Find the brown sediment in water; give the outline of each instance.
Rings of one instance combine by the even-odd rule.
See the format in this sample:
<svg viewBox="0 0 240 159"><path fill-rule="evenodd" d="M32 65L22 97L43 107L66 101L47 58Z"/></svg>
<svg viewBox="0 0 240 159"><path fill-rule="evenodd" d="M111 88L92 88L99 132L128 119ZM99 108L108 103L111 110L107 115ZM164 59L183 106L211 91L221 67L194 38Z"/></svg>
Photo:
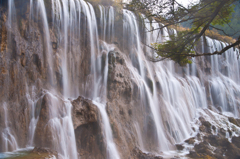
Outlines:
<svg viewBox="0 0 240 159"><path fill-rule="evenodd" d="M48 149L35 147L33 150L24 152L23 153L18 155L19 156L9 157L9 159L49 159L58 158L57 152L52 151Z"/></svg>

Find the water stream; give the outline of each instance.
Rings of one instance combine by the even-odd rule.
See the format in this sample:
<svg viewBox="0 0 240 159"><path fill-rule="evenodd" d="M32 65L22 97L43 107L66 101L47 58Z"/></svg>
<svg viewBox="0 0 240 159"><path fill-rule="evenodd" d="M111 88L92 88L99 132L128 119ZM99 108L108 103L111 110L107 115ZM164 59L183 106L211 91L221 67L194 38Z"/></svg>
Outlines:
<svg viewBox="0 0 240 159"><path fill-rule="evenodd" d="M30 119L28 127L28 141L26 147L35 147L34 138L37 125L39 121L39 114L36 114L37 102L43 99L46 94L51 100L51 106L49 110L49 120L46 124L50 129L53 140L53 149L59 153L63 159L77 159L78 155L75 135L71 113L72 105L68 98L76 98L81 95L92 100L99 110L103 124L103 133L106 140L107 159L119 159L121 155L112 133L111 122L107 109L108 94L109 53L119 52L124 55L127 68L131 75L130 79L136 83L139 96L139 111L151 110L143 113L145 122L136 120L133 123L139 148L145 151L150 151L146 142L150 137L146 135L147 119L152 120L154 131L150 133L155 139L156 143L154 152L158 154L168 152L175 149L175 144L183 141L192 134L191 124L200 109L212 106L223 110L223 113L239 116L238 108L240 104L239 62L237 58L238 50L230 49L221 56L215 55L210 57L193 59L193 64L183 68L171 61L165 61L158 63L149 62L146 55L157 55L143 43L150 45L156 42L162 42L169 39L169 32L177 33L173 30L166 29L150 31L155 28L159 28L160 24L152 22L143 15L137 16L132 12L125 9L119 14L114 7L100 5L96 7L83 0L51 0L51 19L44 0L30 1L30 28L33 27L33 23L38 16L40 25L43 29L43 49L46 56L44 63L48 73L47 79L51 86L40 97L36 98L37 91L35 86L29 87L26 96L29 105ZM4 129L1 133L3 152L12 151L19 149L17 137L8 124L8 105L7 101L2 104L4 117ZM201 52L207 50L212 52L222 49L226 44L222 42L208 38L202 37L201 42ZM8 7L8 21L9 31L13 28L16 15L14 0L9 0ZM62 89L56 87L56 68L61 71ZM122 20L122 42L117 43L119 27L116 22ZM209 62L209 68L200 69L201 59ZM86 49L88 54L84 57L88 62L88 66L81 65L83 54ZM82 67L90 70L82 73ZM51 46L57 42L57 49ZM83 82L82 77L87 79ZM209 70L208 73L202 69Z"/></svg>

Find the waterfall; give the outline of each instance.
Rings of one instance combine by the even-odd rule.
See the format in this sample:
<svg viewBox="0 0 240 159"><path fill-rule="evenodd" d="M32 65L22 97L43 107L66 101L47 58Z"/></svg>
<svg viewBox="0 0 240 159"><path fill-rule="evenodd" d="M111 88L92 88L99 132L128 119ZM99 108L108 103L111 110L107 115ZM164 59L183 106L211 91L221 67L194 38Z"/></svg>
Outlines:
<svg viewBox="0 0 240 159"><path fill-rule="evenodd" d="M0 131L0 138L2 141L2 143L0 143L0 150L4 152L5 151L13 151L19 148L18 145L15 134L14 133L12 130L11 126L9 124L8 115L9 117L8 103L4 102L1 104L3 114L2 115L2 121L3 127ZM13 32L16 27L15 25L16 15L15 5L13 0L10 0L8 4L8 13L7 24L6 24L10 31L11 32ZM12 39L11 41L12 36L9 34L7 35L8 47L8 54L12 55L13 53L12 48L11 50L12 44Z"/></svg>
<svg viewBox="0 0 240 159"><path fill-rule="evenodd" d="M52 82L52 85L54 80L53 71L53 62L52 47L50 45L51 42L50 37L49 27L47 19L47 13L46 15L45 5L43 0L38 0L37 3L38 12L40 12L41 17L43 25L44 31L43 30L44 34L45 39L44 39L46 50L45 49L46 53L45 52L46 56L46 59L47 57L46 62L47 62L46 64L48 69L49 75L51 77L48 77L51 84Z"/></svg>
<svg viewBox="0 0 240 159"><path fill-rule="evenodd" d="M234 51L233 48L227 51L221 56L215 55L210 58L211 60L212 76L210 80L210 92L211 104L222 109L223 111L227 112L231 112L235 114L235 116L239 116L239 113L237 107L239 91L239 84L238 86L239 80L239 62L237 59L237 51L238 50ZM226 45L225 43L215 40L213 40L207 37L206 39L207 43L207 49L214 52L214 51L218 51L225 47ZM219 64L219 63L221 62L221 68Z"/></svg>
<svg viewBox="0 0 240 159"><path fill-rule="evenodd" d="M58 153L59 152L61 154L64 159L73 158L78 158L76 147L75 135L74 132L71 115L71 108L72 106L69 100L64 101L64 109L66 110L65 115L63 118L58 118L58 114L56 113L59 108L56 107L59 105L58 102L57 98L56 98L50 94L53 98L52 97L52 102L54 107L52 108L51 113L52 115L50 120L49 123L52 129L52 132L58 132L58 134L53 134L53 138L55 139L54 146Z"/></svg>
<svg viewBox="0 0 240 159"><path fill-rule="evenodd" d="M107 158L112 159L118 159L120 158L115 144L113 140L112 130L110 124L110 123L106 110L106 103L103 104L97 101L92 102L98 107L101 114L104 126L104 131L107 144Z"/></svg>
<svg viewBox="0 0 240 159"><path fill-rule="evenodd" d="M100 116L100 125L106 150L101 147L101 151L105 151L107 159L118 159L123 158L126 149L123 145L124 141L119 142L126 136L126 142L135 142L129 147L136 147L144 152L158 154L166 154L175 149L175 144L182 142L193 134L192 123L202 110L212 106L222 111L224 115L239 117L240 94L238 49L230 49L223 54L192 59L193 63L183 67L169 60L154 63L148 60L148 56L157 56L156 52L149 48L154 43L162 43L169 39L169 33L177 34L176 30L169 30L165 28L158 30L162 25L153 20L149 20L143 15L138 16L126 9L119 11L114 6L93 5L83 0L52 0L48 2L41 0L34 1L30 0L28 16L29 20L29 35L33 39L33 32L40 34L39 43L22 39L22 43L16 44L16 49L31 48L25 52L28 66L20 65L21 58L16 55L16 59L6 64L8 69L13 68L12 63L16 63L20 74L27 75L26 79L19 88L5 95L7 97L0 108L0 119L4 119L0 125L0 150L4 152L17 150L41 145L35 141L39 130L50 131L46 137L51 139L51 144L46 146L57 152L62 159L76 159L85 153L78 152L79 148L76 141L82 136L76 136L72 116L72 106L71 101L79 96L83 96L92 102L98 109ZM9 117L13 116L12 111L9 106L13 103L11 99L11 93L19 93L25 95L16 97L14 102L28 105L24 111L28 112L29 117L26 117L27 133L26 145L22 145L17 137L17 133ZM14 0L9 0L7 21L8 31L8 43L7 50L12 52L13 35L20 36L17 27L16 15L17 11ZM218 51L225 47L226 43L206 37L201 37L199 51L204 52L211 52ZM114 98L123 100L119 105L111 101L108 93L116 90L109 90L111 82L124 91L118 94ZM46 103L41 102L47 99L48 105L46 113L47 119L43 127L39 126L41 115L39 106ZM113 71L120 71L129 73L129 75L116 74L122 79L111 81L109 74L115 65L119 66ZM115 135L112 124L119 122L116 129L126 129ZM7 74L7 81L11 83L15 69ZM123 102L127 113L119 117L121 113L120 106ZM111 56L123 60L117 64L110 59ZM124 87L128 81L131 93L127 94ZM35 75L31 75L30 67L38 71ZM32 43L37 43L39 49L33 49ZM126 120L126 125L116 120ZM129 96L132 101L128 102L125 96ZM10 90L11 86L7 85L5 90ZM17 87L15 82L12 86Z"/></svg>
<svg viewBox="0 0 240 159"><path fill-rule="evenodd" d="M5 151L13 151L18 149L19 148L16 140L14 136L11 131L11 129L8 124L8 113L7 104L5 103L3 103L4 115L5 128L2 132L2 136L1 136L3 140L2 147L4 152Z"/></svg>
<svg viewBox="0 0 240 159"><path fill-rule="evenodd" d="M64 61L62 66L63 70L63 88L64 92L70 92L71 85L68 81L69 76L67 70L71 70L73 68L68 68L70 63L66 60L72 57L67 56L67 52L71 50L66 50L69 41L71 44L71 39L75 37L78 31L80 35L81 30L77 31L78 27L80 30L81 10L84 14L85 21L88 25L87 30L89 34L90 43L91 49L90 47L91 59L91 72L93 75L93 79L89 79L89 82L86 87L87 89L88 87L92 88L93 92L90 96L92 99L96 99L100 96L99 92L100 88L98 86L101 81L102 77L98 77L98 73L100 69L95 69L100 67L96 64L100 62L95 58L100 54L98 49L99 47L99 42L95 39L98 39L97 23L94 10L91 4L87 3L81 0L79 1L63 1L63 7L60 8L59 1L55 2L53 10L55 25L64 24L64 26L56 26L63 29L60 32L64 33L63 37L64 39L64 49L63 57ZM106 113L105 107L106 103L102 104L100 103L96 103L99 109L102 116L105 128L105 135L107 139L107 143L109 158L119 158L116 147L115 147L112 136L111 129L109 126L109 120ZM104 23L105 26L104 31L108 28L107 32L103 34L104 37L108 36L109 41L111 39L110 35L114 36L114 27L113 23L114 21L114 17L113 13L114 13L113 7L109 7L109 14L105 13L105 8L102 6ZM106 87L107 83L107 78L108 70L107 61L104 69L105 69L103 77L103 85ZM68 40L68 30L71 30L71 34ZM66 8L69 4L70 8L70 14ZM104 93L106 97L106 88L103 95ZM77 19L77 10L79 14ZM58 22L57 17L60 17ZM107 50L106 53L107 53L111 50ZM79 37L74 38L81 38L79 34ZM109 19L107 21L107 15ZM70 93L64 93L66 95ZM108 59L105 60L108 61Z"/></svg>
<svg viewBox="0 0 240 159"><path fill-rule="evenodd" d="M93 102L98 108L101 114L102 120L103 120L104 130L104 134L106 139L107 153L107 158L110 159L119 159L120 157L117 149L113 139L112 129L111 128L109 119L106 108L106 104L107 98L106 99L107 93L107 87L108 69L108 54L115 49L115 46L106 44L105 42L102 42L102 49L101 54L106 54L105 65L103 66L104 68L99 69L99 71L103 69L104 69L103 73L104 74L97 79L96 87L95 85L97 92L96 91L96 96L97 97L93 98ZM101 63L103 62L102 60Z"/></svg>
<svg viewBox="0 0 240 159"><path fill-rule="evenodd" d="M72 43L72 39L76 38L80 41L82 37L80 38L81 10L84 14L85 23L89 26L86 29L88 33L90 41L91 67L91 73L94 75L89 80L86 86L87 89L92 88L93 93L89 95L85 94L91 98L97 100L99 97L101 88L97 85L102 81L105 88L104 91L103 96L106 96L106 90L108 69L107 61L104 69L104 73L103 77L98 76L100 70L98 65L101 61L96 58L100 53L98 48L99 48L98 36L97 25L97 21L95 16L95 12L91 4L81 0L79 1L72 1L62 0L62 8L60 2L61 1L52 1L52 8L55 25L55 27L60 28L60 33L63 33L64 48L63 49L62 59L64 59L62 66L63 70L63 85L64 95L67 96L71 95L71 89L72 87L69 81L70 75L68 72L78 72L78 70L74 70L75 65L71 67L71 62L67 59L71 59L73 55L68 53L73 48L68 49L68 43ZM109 125L109 120L105 108L106 104L103 98L103 104L96 102L102 116L105 129L105 134L107 141L107 153L109 156L109 158L119 158L119 156L112 137L111 128ZM108 38L110 41L114 36L114 12L113 7L108 8L110 9L108 15L105 11L105 7L100 6L102 13L103 20L104 26L103 36ZM107 53L111 50L103 50ZM73 98L78 94L72 94ZM78 85L76 82L75 84L74 88ZM78 55L82 53L78 51ZM70 9L68 11L68 5ZM71 35L69 35L69 29ZM108 46L105 47L108 49ZM79 12L79 14L76 13ZM108 61L108 59L105 60Z"/></svg>
<svg viewBox="0 0 240 159"><path fill-rule="evenodd" d="M107 8L103 6L99 5L100 15L100 20L101 34L100 32L102 40L112 43L114 39L115 29L114 23L115 21L115 15L114 11L115 12L113 7L111 6L108 8Z"/></svg>
<svg viewBox="0 0 240 159"><path fill-rule="evenodd" d="M129 68L135 76L132 78L139 80L139 90L142 94L141 98L146 105L149 105L155 125L159 146L159 151L166 151L170 150L173 143L178 143L188 137L191 132L191 128L189 124L195 116L196 108L206 108L207 106L206 92L202 84L199 79L195 77L196 73L194 73L196 66L191 66L193 71L192 76L188 74L188 76L184 79L176 74L173 63L170 61L157 64L151 64L144 58L143 51L140 42L140 37L138 34L138 26L134 22L137 18L129 11L125 11L124 32L127 37L124 39L129 39L129 50L132 54L134 48L138 55L137 63L139 63L140 67L134 64L135 60L132 60L132 65L136 67L139 71L137 73L133 68ZM155 42L160 42L168 39L168 32L165 28L161 34L157 29L153 32L148 32L153 28L159 28L159 24L153 23L151 27L149 21L145 19L145 23L146 41L148 45ZM145 77L146 72L142 71L144 66L146 67L148 75L153 84L152 88L153 92L150 90ZM162 94L159 97L157 90L161 89ZM156 81L159 81L160 85L158 86L155 85ZM170 141L166 139L170 137ZM136 45L136 48L132 47Z"/></svg>
<svg viewBox="0 0 240 159"><path fill-rule="evenodd" d="M8 27L12 29L13 25L12 25L14 22L15 14L16 14L14 1L13 0L9 0L8 9Z"/></svg>

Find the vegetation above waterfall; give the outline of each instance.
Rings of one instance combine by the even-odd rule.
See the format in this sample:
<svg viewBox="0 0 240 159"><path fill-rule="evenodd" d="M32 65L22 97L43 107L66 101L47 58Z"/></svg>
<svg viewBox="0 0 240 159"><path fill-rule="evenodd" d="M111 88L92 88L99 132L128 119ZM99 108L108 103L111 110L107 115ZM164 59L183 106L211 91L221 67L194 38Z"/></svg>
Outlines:
<svg viewBox="0 0 240 159"><path fill-rule="evenodd" d="M166 59L171 59L183 66L191 62L192 57L209 55L222 54L227 50L233 47L239 47L240 41L240 36L231 44L226 45L222 50L211 52L203 52L197 51L196 46L202 36L203 36L213 28L227 35L223 29L218 26L225 26L227 25L231 28L229 24L231 22L232 14L236 5L240 5L238 0L201 0L197 3L191 3L186 7L179 3L175 0L161 0L147 1L134 0L129 4L127 6L128 9L135 10L145 14L147 18L151 18L158 23L162 23L162 26L158 28L153 28L153 30L160 29L167 27L179 26L182 22L189 22L192 28L184 30L178 30L177 34L172 33L167 41L160 43L156 43L152 44L151 48L155 50L158 55L149 57L150 60L154 61L158 61ZM159 58L160 55L163 58Z"/></svg>
<svg viewBox="0 0 240 159"><path fill-rule="evenodd" d="M114 7L122 8L122 7L121 3L122 5L121 0L113 0L115 1L109 0L86 0L89 2L93 5L99 5L100 4L106 6L116 6Z"/></svg>
<svg viewBox="0 0 240 159"><path fill-rule="evenodd" d="M220 36L219 35L220 40L225 42L229 42L230 38L234 38L236 39L238 38L240 34L239 30L240 26L240 20L239 22L240 14L240 6L237 1L235 4L234 12L232 14L231 22L227 23L222 26L223 25L219 25L213 26L211 30L209 30L209 32L219 34L223 36L224 37L229 37L229 39L222 40ZM189 22L185 22L181 24L184 28L191 28L191 23ZM212 39L211 35L212 34L210 34L206 36L210 36ZM218 29L213 29L216 27ZM212 37L215 39L217 38ZM223 29L224 31L224 32L222 31ZM227 35L229 36L226 36Z"/></svg>

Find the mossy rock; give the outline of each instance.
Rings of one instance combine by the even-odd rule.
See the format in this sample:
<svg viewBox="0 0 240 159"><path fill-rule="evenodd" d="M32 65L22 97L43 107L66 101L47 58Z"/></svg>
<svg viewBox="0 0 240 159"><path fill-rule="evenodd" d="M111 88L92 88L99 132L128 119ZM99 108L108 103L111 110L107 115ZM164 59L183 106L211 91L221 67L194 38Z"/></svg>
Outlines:
<svg viewBox="0 0 240 159"><path fill-rule="evenodd" d="M230 122L235 125L240 126L240 123L237 121L238 120L232 117L228 117L229 122Z"/></svg>

